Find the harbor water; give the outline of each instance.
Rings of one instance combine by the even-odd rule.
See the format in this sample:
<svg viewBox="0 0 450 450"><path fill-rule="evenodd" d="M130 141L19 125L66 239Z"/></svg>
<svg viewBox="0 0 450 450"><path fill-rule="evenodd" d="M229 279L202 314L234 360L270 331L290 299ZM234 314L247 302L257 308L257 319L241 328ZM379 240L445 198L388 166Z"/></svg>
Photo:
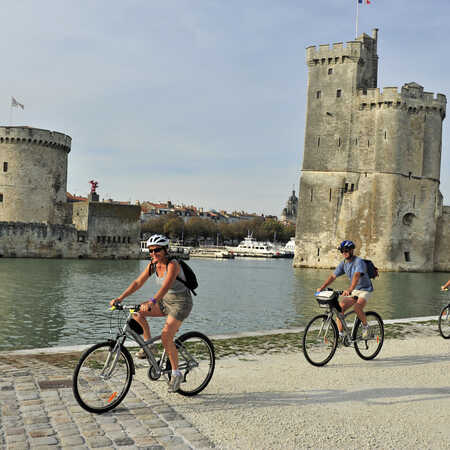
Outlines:
<svg viewBox="0 0 450 450"><path fill-rule="evenodd" d="M109 337L111 319L114 326L119 313L108 312L108 302L119 295L149 263L144 260L68 260L29 259L0 259L0 350L36 348L94 343ZM194 309L180 331L196 329L210 335L301 327L319 310L313 296L315 290L329 274L331 270L293 269L291 259L256 259L238 258L230 260L192 259L188 262L197 274L199 281L198 295L194 297ZM375 309L386 319L390 319L437 315L443 305L449 302L447 294L440 292L440 287L449 277L444 273L382 273L374 282L375 292L365 310ZM151 277L143 288L124 301L130 304L139 303L150 298L156 292ZM151 319L153 334L159 334L164 319ZM348 281L341 276L332 286L341 289L348 288Z"/></svg>

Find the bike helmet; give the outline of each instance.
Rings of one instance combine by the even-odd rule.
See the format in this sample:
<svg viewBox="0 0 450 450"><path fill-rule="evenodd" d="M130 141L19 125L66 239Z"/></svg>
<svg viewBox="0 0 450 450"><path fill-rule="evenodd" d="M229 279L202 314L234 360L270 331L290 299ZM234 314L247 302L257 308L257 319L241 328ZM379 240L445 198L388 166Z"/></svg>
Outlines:
<svg viewBox="0 0 450 450"><path fill-rule="evenodd" d="M158 234L154 234L147 240L146 245L147 247L152 246L158 246L165 247L169 245L169 239L163 235Z"/></svg>
<svg viewBox="0 0 450 450"><path fill-rule="evenodd" d="M338 248L338 249L341 253L345 250L343 249L355 249L355 244L350 240L345 240L341 242Z"/></svg>

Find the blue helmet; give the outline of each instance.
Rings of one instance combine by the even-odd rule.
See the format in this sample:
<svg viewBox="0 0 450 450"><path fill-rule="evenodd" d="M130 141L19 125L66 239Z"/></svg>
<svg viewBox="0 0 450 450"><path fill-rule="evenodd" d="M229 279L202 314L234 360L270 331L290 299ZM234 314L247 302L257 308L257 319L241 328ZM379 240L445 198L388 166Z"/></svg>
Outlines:
<svg viewBox="0 0 450 450"><path fill-rule="evenodd" d="M338 248L338 249L341 253L345 250L343 249L355 249L355 245L353 241L349 240L345 240L341 242Z"/></svg>

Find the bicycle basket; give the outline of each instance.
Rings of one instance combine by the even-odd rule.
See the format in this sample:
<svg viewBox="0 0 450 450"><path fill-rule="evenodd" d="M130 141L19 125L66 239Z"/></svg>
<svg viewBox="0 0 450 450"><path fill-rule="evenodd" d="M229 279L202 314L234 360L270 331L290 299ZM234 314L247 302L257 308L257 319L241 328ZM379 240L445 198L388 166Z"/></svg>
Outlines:
<svg viewBox="0 0 450 450"><path fill-rule="evenodd" d="M339 310L340 312L340 307L338 302L337 300L339 296L340 295L336 292L331 290L328 290L324 291L316 292L315 297L319 305L319 307L324 308L333 307Z"/></svg>

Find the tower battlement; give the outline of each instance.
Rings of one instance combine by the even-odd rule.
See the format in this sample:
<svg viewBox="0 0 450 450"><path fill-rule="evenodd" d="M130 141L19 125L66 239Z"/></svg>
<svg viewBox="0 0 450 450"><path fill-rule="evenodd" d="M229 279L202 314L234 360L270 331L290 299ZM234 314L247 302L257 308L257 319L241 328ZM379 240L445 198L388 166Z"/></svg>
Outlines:
<svg viewBox="0 0 450 450"><path fill-rule="evenodd" d="M0 126L0 144L32 144L41 145L46 147L57 148L69 153L71 149L71 137L59 132L52 131L24 126Z"/></svg>
<svg viewBox="0 0 450 450"><path fill-rule="evenodd" d="M308 65L329 64L342 62L343 63L351 60L355 60L370 58L376 56L377 46L377 34L378 30L374 29L372 38L365 33L355 40L349 41L344 44L343 42L333 43L331 48L329 44L323 44L318 46L309 46L306 50L306 60Z"/></svg>
<svg viewBox="0 0 450 450"><path fill-rule="evenodd" d="M424 92L423 87L415 83L407 83L400 88L396 87L384 87L383 89L377 88L360 89L356 92L360 102L360 109L373 109L377 107L411 108L413 112L424 110L438 111L445 115L447 101L445 95L439 93L435 94L431 92Z"/></svg>

